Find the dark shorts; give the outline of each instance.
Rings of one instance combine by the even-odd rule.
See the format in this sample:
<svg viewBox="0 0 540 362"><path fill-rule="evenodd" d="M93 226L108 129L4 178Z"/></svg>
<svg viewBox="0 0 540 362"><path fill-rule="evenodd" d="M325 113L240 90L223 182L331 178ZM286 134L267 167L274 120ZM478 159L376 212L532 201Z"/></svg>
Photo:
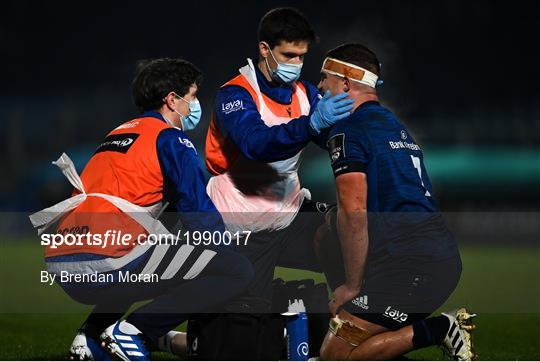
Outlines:
<svg viewBox="0 0 540 362"><path fill-rule="evenodd" d="M385 327L392 330L398 329L410 324L417 320L424 319L440 307L448 298L457 286L461 272L461 260L458 254L447 259L434 261L423 257L412 258L408 257L399 258L395 257L371 261L367 267L361 290L357 297L344 305L344 309L362 319Z"/></svg>
<svg viewBox="0 0 540 362"><path fill-rule="evenodd" d="M252 233L247 244L236 249L253 263L255 275L246 296L265 299L270 301L272 296L272 283L274 272L276 266L308 270L320 272L322 271L317 260L314 247L314 238L317 228L325 222L324 204L305 200L299 212L293 221L287 228L276 231L267 231Z"/></svg>

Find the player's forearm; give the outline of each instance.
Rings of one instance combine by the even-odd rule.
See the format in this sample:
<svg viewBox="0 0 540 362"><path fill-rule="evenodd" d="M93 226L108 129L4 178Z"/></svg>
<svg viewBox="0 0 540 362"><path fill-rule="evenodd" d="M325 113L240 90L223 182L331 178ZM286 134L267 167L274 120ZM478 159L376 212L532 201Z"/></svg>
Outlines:
<svg viewBox="0 0 540 362"><path fill-rule="evenodd" d="M360 288L363 275L365 262L368 250L367 211L347 211L339 207L337 221L338 231L340 239L340 243L342 250L346 280L345 284L349 287L355 289Z"/></svg>

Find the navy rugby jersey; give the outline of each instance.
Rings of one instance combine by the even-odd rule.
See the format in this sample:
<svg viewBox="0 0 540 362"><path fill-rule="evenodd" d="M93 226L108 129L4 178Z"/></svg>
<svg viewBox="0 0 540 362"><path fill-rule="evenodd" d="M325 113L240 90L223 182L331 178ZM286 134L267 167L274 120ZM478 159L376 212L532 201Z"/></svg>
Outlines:
<svg viewBox="0 0 540 362"><path fill-rule="evenodd" d="M455 255L456 249L452 236L447 228L435 202L431 183L424 165L422 150L403 124L399 121L393 113L373 100L360 105L351 116L339 122L332 127L328 135L327 147L335 177L350 172L361 172L366 174L368 191L367 204L369 219L368 231L370 243L370 252L415 256L429 256L439 259Z"/></svg>

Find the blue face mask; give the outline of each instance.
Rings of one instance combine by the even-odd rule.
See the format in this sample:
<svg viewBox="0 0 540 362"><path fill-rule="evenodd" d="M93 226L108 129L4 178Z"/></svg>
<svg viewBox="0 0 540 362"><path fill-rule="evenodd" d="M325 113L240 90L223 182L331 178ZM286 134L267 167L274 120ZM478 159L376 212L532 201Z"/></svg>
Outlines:
<svg viewBox="0 0 540 362"><path fill-rule="evenodd" d="M285 84L291 84L297 80L298 80L300 76L303 63L298 64L282 63L278 62L274 56L271 50L269 51L277 65L276 69L272 71L266 58L266 62L267 66L270 71L273 80Z"/></svg>
<svg viewBox="0 0 540 362"><path fill-rule="evenodd" d="M194 101L189 102L182 97L178 96L181 99L189 104L189 108L190 112L186 117L179 112L175 110L174 111L181 116L180 117L181 122L183 131L189 131L194 129L200 121L202 114L202 109L199 102L196 98Z"/></svg>
<svg viewBox="0 0 540 362"><path fill-rule="evenodd" d="M198 100L193 100L195 101L189 102L189 106L190 112L188 116L181 116L181 119L183 131L189 131L194 129L200 121L202 114L202 109Z"/></svg>

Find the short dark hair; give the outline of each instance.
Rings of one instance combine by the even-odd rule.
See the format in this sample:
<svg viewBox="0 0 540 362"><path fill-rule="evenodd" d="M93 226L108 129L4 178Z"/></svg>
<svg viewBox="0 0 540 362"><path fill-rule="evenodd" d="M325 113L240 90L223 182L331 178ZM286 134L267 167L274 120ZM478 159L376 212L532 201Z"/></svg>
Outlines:
<svg viewBox="0 0 540 362"><path fill-rule="evenodd" d="M288 7L279 7L271 10L264 15L259 23L258 34L259 41L264 41L268 43L271 48L277 45L282 41L291 42L296 42L305 41L311 44L317 40L315 33L305 16L296 9Z"/></svg>
<svg viewBox="0 0 540 362"><path fill-rule="evenodd" d="M167 58L159 58L159 59L140 61L138 65L136 75L132 83L132 94L133 100L140 112L155 110L163 105L165 96L173 90L178 96L183 96L189 92L190 86L194 83L199 86L202 80L202 72L190 62L181 59Z"/></svg>
<svg viewBox="0 0 540 362"><path fill-rule="evenodd" d="M359 66L368 70L380 76L380 64L375 53L365 46L357 43L346 43L348 44L343 44L329 51L326 56Z"/></svg>

